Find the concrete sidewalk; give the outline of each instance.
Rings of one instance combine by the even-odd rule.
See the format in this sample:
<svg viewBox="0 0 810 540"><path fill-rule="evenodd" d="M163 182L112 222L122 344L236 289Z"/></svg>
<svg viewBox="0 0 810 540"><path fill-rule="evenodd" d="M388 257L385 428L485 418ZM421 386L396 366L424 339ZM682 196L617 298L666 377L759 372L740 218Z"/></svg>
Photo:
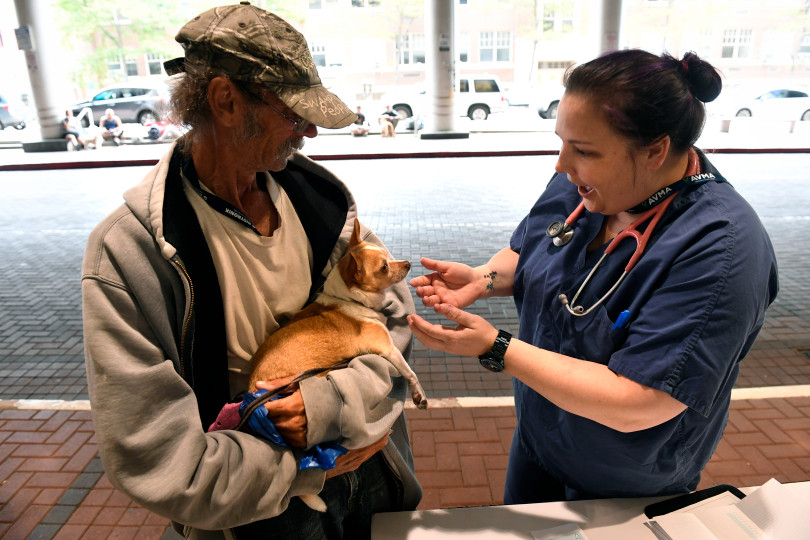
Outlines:
<svg viewBox="0 0 810 540"><path fill-rule="evenodd" d="M317 138L307 140L303 152L317 160L352 159L399 159L419 157L457 157L495 155L543 155L556 154L561 143L554 132L555 120L536 119L517 132L508 120L494 118L483 122L460 121L460 132L469 132L469 138L451 139L424 139L410 131L399 130L395 138L385 139L374 133L364 137L354 137L345 130L320 130ZM106 146L98 150L86 150L75 152L57 152L27 153L16 147L0 148L0 171L73 168L80 167L110 167L148 165L155 163L166 151L168 144L142 141L135 145L131 142L121 147ZM731 153L770 152L810 152L810 122L799 123L793 132L761 122L741 122L736 129L726 132L721 131L717 120L709 120L697 145L708 152Z"/></svg>
<svg viewBox="0 0 810 540"><path fill-rule="evenodd" d="M122 164L147 166L169 148L162 144L40 155L0 149L0 167L15 164L53 167L35 173L7 170L0 175L0 230L7 255L0 257L0 303L5 317L0 318L0 538L176 538L166 519L143 509L112 487L99 462L83 376L77 268L89 228L119 199L124 186L136 182L146 169L111 169ZM548 177L554 162L555 136L549 132L472 134L467 140L425 141L405 133L392 140L334 135L315 138L304 150L321 159L354 159L326 164L351 185L364 219L400 256L417 262L420 254L474 263L503 243ZM724 482L738 486L759 485L773 477L781 482L810 481L810 294L806 284L807 189L800 189L810 167L810 156L795 155L756 160L750 155L716 156L718 168L733 178L766 175L774 162L790 164L777 174L794 176L789 215L769 206L774 188L757 180L733 182L750 200L758 198L757 210L772 235L779 260L782 289L749 356L742 365L725 436L705 472L700 488ZM437 354L415 344L412 364L433 403L428 411L406 410L419 479L425 491L420 509L501 503L507 456L515 420L509 376L485 372L471 359ZM493 299L476 310L504 329L517 331L513 304L507 299ZM414 159L414 154L455 155L495 155L490 159ZM508 169L509 192L494 194L492 181ZM801 149L805 139L792 139L791 150ZM100 170L69 170L92 163ZM489 200L486 214L479 211L482 200ZM29 218L32 210L40 218L33 224ZM736 146L727 143L721 150L734 151ZM390 171L381 181L378 170Z"/></svg>

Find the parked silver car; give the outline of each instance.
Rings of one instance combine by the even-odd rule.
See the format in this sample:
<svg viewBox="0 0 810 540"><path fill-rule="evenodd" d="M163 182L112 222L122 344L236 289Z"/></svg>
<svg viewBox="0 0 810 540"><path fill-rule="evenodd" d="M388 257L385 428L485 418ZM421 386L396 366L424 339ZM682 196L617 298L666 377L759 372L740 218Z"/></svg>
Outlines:
<svg viewBox="0 0 810 540"><path fill-rule="evenodd" d="M23 130L26 126L24 119L19 117L17 112L1 93L0 96L0 130L4 129L7 127L13 127L18 130Z"/></svg>
<svg viewBox="0 0 810 540"><path fill-rule="evenodd" d="M96 125L104 115L106 109L111 108L123 123L138 123L145 125L161 120L166 111L169 99L168 88L162 84L148 85L140 83L137 84L120 84L104 88L88 100L71 106L74 116L78 117L80 112L85 108L91 108L93 120ZM82 121L85 126L89 125L87 119L83 117Z"/></svg>

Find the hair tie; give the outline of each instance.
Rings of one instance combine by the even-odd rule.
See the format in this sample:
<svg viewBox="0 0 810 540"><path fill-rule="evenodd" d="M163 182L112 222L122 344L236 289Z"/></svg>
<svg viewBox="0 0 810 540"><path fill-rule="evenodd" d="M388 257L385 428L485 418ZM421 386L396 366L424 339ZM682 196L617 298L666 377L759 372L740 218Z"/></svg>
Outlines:
<svg viewBox="0 0 810 540"><path fill-rule="evenodd" d="M688 64L686 60L685 59L680 61L683 69L685 73L688 72Z"/></svg>

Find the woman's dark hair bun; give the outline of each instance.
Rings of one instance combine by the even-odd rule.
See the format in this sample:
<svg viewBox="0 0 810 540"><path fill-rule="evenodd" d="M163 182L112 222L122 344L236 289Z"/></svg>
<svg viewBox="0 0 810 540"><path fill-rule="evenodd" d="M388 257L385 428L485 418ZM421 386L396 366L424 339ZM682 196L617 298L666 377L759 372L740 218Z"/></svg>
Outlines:
<svg viewBox="0 0 810 540"><path fill-rule="evenodd" d="M714 67L707 62L701 59L694 52L688 52L680 62L682 71L687 82L690 91L697 99L703 102L711 102L719 96L722 88L722 80L720 75Z"/></svg>

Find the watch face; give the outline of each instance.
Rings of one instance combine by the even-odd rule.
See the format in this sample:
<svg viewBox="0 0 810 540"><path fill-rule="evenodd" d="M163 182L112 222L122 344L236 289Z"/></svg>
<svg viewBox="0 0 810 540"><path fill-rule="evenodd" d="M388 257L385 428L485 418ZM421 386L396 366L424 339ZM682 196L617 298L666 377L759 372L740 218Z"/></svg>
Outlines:
<svg viewBox="0 0 810 540"><path fill-rule="evenodd" d="M495 372L499 372L503 371L504 365L503 360L489 355L482 355L479 359L482 366L491 371Z"/></svg>

